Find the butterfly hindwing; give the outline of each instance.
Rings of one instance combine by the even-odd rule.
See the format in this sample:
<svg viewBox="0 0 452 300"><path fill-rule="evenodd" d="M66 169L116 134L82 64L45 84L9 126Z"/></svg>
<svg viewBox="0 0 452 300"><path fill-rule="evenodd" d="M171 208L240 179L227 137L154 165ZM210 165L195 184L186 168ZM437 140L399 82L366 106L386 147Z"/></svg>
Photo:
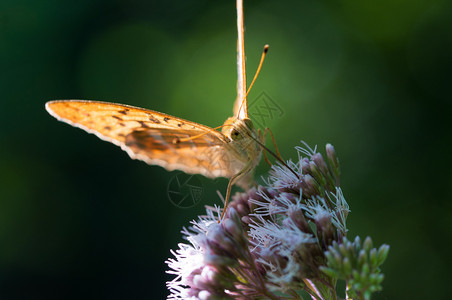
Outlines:
<svg viewBox="0 0 452 300"><path fill-rule="evenodd" d="M176 132L172 130L162 129L146 129L134 131L126 137L125 144L129 150L133 152L134 156L139 159L145 161L149 164L162 166L169 170L177 169L192 174L201 174L207 177L213 178L220 177L229 177L235 174L241 165L236 166L236 159L234 159L234 153L227 144L219 140L216 136L209 132L190 140L194 135L192 131L188 130L181 130Z"/></svg>

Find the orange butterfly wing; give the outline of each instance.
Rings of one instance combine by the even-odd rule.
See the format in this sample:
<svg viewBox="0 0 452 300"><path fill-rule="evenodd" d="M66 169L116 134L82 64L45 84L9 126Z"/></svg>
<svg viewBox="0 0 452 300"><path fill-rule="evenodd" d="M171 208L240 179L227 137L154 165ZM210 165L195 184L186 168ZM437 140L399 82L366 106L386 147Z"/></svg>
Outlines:
<svg viewBox="0 0 452 300"><path fill-rule="evenodd" d="M119 146L129 154L131 158L142 160L149 164L161 166L171 171L177 169L192 174L201 174L208 177L230 177L237 173L244 164L239 160L231 149L225 136L209 127L155 111L119 104L94 101L71 100L50 101L46 105L47 111L57 119L96 135L103 140L110 142ZM193 139L185 140L183 139L198 136ZM180 141L175 143L175 138Z"/></svg>

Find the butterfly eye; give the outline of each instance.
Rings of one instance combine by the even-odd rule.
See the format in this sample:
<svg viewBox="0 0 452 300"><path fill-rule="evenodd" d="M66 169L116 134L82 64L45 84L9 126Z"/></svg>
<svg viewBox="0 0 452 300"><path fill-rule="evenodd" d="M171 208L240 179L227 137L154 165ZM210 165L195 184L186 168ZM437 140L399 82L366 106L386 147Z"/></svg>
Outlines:
<svg viewBox="0 0 452 300"><path fill-rule="evenodd" d="M231 137L231 139L236 140L241 139L242 137L242 136L237 129L233 128L235 129L232 129L230 133Z"/></svg>

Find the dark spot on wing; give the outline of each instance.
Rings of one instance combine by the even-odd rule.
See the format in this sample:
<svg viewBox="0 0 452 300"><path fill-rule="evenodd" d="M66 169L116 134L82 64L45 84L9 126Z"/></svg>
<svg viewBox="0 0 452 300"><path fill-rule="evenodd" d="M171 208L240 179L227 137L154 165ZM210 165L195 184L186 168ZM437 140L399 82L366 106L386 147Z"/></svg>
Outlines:
<svg viewBox="0 0 452 300"><path fill-rule="evenodd" d="M181 123L177 124L178 127L182 127L184 124L185 123Z"/></svg>
<svg viewBox="0 0 452 300"><path fill-rule="evenodd" d="M159 120L153 116L151 114L149 117L149 120L157 124L161 123L160 122L160 120Z"/></svg>
<svg viewBox="0 0 452 300"><path fill-rule="evenodd" d="M147 128L151 128L146 122L142 121L136 121L142 126L140 127Z"/></svg>
<svg viewBox="0 0 452 300"><path fill-rule="evenodd" d="M164 121L167 122L171 119L167 117L164 117Z"/></svg>
<svg viewBox="0 0 452 300"><path fill-rule="evenodd" d="M121 110L117 112L125 115L127 115L128 111L128 109L123 109L125 110Z"/></svg>
<svg viewBox="0 0 452 300"><path fill-rule="evenodd" d="M104 130L110 131L112 129L111 126L104 126Z"/></svg>
<svg viewBox="0 0 452 300"><path fill-rule="evenodd" d="M123 119L117 116L113 115L112 118L114 118L118 120L122 121Z"/></svg>
<svg viewBox="0 0 452 300"><path fill-rule="evenodd" d="M122 122L119 122L118 124L123 127L127 126Z"/></svg>

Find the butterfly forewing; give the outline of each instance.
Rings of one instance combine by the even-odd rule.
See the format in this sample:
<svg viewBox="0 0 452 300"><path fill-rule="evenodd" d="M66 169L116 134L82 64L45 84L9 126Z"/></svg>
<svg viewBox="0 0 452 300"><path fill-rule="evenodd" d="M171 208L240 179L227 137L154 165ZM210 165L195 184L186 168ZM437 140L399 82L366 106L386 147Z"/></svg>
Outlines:
<svg viewBox="0 0 452 300"><path fill-rule="evenodd" d="M202 174L209 177L216 177L220 176L229 177L233 175L237 168L227 163L220 163L212 164L212 160L220 157L227 161L234 161L233 156L222 134L206 126L176 117L154 111L118 104L93 101L69 100L47 102L46 108L48 112L59 120L80 128L96 135L100 138L118 145L133 158L142 160L150 164L159 165L169 170L177 169L192 174ZM198 136L192 139L187 138Z"/></svg>
<svg viewBox="0 0 452 300"><path fill-rule="evenodd" d="M93 133L105 139L113 139L122 143L126 135L134 130L142 128L183 129L187 129L202 132L211 130L210 127L158 112L150 110L120 104L94 101L72 100L49 101L46 105L48 112L59 120Z"/></svg>

